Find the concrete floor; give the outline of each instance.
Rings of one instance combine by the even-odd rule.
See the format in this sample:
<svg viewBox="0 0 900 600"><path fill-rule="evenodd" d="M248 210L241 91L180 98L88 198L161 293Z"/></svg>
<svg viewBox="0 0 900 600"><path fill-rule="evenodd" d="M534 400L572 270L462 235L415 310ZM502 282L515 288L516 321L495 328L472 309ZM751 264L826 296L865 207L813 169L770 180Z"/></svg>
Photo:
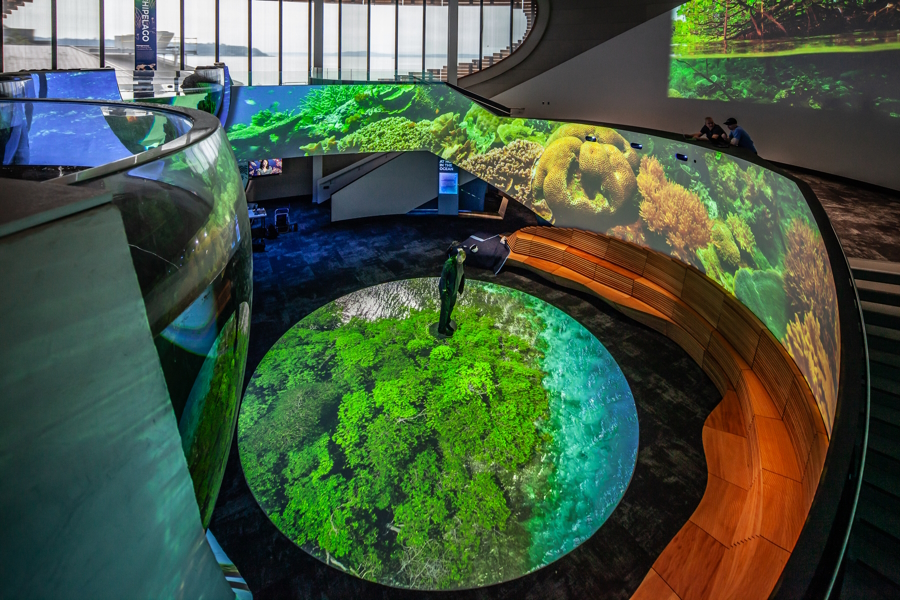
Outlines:
<svg viewBox="0 0 900 600"><path fill-rule="evenodd" d="M616 358L633 391L640 422L640 449L634 476L623 500L598 533L564 558L526 577L498 586L453 594L463 598L568 599L596 597L629 598L659 554L691 515L705 491L707 474L700 433L705 418L721 399L715 387L687 354L667 338L619 314L598 299L556 287L529 273L507 269L495 278L491 273L469 268L466 275L523 290L564 310L588 328ZM356 289L398 279L438 275L448 244L476 232L511 232L536 222L532 213L512 202L503 221L422 216L385 217L331 224L328 205L314 206L306 198L290 201L291 218L300 223L300 230L270 242L266 252L254 254L254 300L247 380L269 348L296 322L317 308ZM419 598L438 595L403 591L360 580L321 563L294 545L271 524L250 493L241 470L235 441L210 528L247 581L256 598Z"/></svg>

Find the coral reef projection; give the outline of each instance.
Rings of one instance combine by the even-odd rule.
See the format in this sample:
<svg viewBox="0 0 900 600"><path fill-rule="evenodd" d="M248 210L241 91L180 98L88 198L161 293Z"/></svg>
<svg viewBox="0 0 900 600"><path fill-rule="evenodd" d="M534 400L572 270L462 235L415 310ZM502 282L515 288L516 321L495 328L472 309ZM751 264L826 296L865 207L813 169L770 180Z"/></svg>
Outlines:
<svg viewBox="0 0 900 600"><path fill-rule="evenodd" d="M357 576L393 586L417 589L454 589L480 587L516 578L553 562L589 538L603 525L625 493L635 467L638 445L637 413L631 391L618 365L597 339L564 312L521 291L469 280L453 315L459 326L452 337L436 338L429 330L440 316L437 277L384 284L352 293L318 309L290 329L265 356L250 381L239 416L238 443L243 470L253 494L274 524L290 539L321 561Z"/></svg>
<svg viewBox="0 0 900 600"><path fill-rule="evenodd" d="M900 10L893 0L805 0L801 2L745 2L741 0L691 0L673 11L673 30L669 85L669 97L783 104L797 108L854 110L900 117L900 78L896 74L896 65L900 59Z"/></svg>
<svg viewBox="0 0 900 600"><path fill-rule="evenodd" d="M834 283L823 242L805 198L794 182L761 166L711 149L646 134L588 124L499 117L445 85L378 84L299 87L239 87L226 131L239 161L262 156L301 156L324 153L417 150L430 151L492 184L552 224L596 231L663 252L701 270L746 304L789 350L811 385L829 432L835 409L840 348ZM790 323L796 322L791 346L785 343ZM816 318L819 327L804 324L808 315Z"/></svg>

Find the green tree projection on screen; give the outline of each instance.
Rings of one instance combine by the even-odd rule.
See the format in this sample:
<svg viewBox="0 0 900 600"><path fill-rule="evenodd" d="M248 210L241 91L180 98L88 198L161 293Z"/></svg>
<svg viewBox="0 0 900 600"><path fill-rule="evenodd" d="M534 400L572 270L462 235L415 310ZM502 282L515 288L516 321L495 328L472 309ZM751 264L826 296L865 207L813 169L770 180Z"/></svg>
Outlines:
<svg viewBox="0 0 900 600"><path fill-rule="evenodd" d="M669 96L674 97L728 101L733 100L780 103L798 107L877 111L895 117L900 117L900 79L897 66L900 62L900 10L897 3L883 0L691 0L674 11Z"/></svg>

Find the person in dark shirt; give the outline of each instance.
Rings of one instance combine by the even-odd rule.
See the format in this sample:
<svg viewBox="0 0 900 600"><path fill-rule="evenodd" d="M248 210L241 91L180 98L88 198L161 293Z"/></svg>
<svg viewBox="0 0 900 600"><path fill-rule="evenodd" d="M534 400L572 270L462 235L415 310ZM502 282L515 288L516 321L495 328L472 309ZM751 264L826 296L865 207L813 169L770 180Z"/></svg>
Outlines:
<svg viewBox="0 0 900 600"><path fill-rule="evenodd" d="M705 117L705 124L699 132L692 135L693 139L699 139L704 138L711 142L715 142L724 141L727 137L727 135L720 125L715 123L712 117Z"/></svg>
<svg viewBox="0 0 900 600"><path fill-rule="evenodd" d="M733 117L726 120L725 124L731 132L729 139L731 145L746 149L752 151L755 155L757 152L754 144L748 133L741 127L737 124L737 120Z"/></svg>

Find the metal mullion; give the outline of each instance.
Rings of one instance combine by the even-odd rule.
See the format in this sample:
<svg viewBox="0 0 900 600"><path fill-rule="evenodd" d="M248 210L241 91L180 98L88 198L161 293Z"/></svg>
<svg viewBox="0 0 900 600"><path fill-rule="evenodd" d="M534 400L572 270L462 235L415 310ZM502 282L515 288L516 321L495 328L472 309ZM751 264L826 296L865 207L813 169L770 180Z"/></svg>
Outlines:
<svg viewBox="0 0 900 600"><path fill-rule="evenodd" d="M308 77L307 84L312 77L313 59L313 0L308 0L308 54L307 58L308 68Z"/></svg>
<svg viewBox="0 0 900 600"><path fill-rule="evenodd" d="M514 0L510 0L510 8L509 31L509 49L510 55L513 51L513 40L514 42L513 33L513 21L514 23L513 14Z"/></svg>
<svg viewBox="0 0 900 600"><path fill-rule="evenodd" d="M394 0L395 14L395 52L394 56L395 62L395 67L394 71L395 75L395 82L398 78L399 70L399 0Z"/></svg>
<svg viewBox="0 0 900 600"><path fill-rule="evenodd" d="M220 63L220 52L219 48L220 42L220 23L219 25L220 11L219 0L215 0L215 63Z"/></svg>
<svg viewBox="0 0 900 600"><path fill-rule="evenodd" d="M180 0L180 61L179 69L183 71L185 68L185 35L184 37L185 29L185 0Z"/></svg>
<svg viewBox="0 0 900 600"><path fill-rule="evenodd" d="M479 70L483 70L483 65L484 49L483 45L484 21L484 0L480 0L480 12L479 35Z"/></svg>
<svg viewBox="0 0 900 600"><path fill-rule="evenodd" d="M282 76L283 68L283 0L278 0L279 4L278 23L278 84L282 86L283 80L283 74Z"/></svg>
<svg viewBox="0 0 900 600"><path fill-rule="evenodd" d="M338 55L337 60L338 80L342 81L342 9L342 0L338 0L338 6L339 10L338 15Z"/></svg>
<svg viewBox="0 0 900 600"><path fill-rule="evenodd" d="M247 54L248 62L248 83L252 86L252 4L253 0L247 0L248 4L247 5L248 41L248 50Z"/></svg>
<svg viewBox="0 0 900 600"><path fill-rule="evenodd" d="M57 0L51 0L51 69L56 71L58 63L57 55L58 51L58 41L57 18Z"/></svg>
<svg viewBox="0 0 900 600"><path fill-rule="evenodd" d="M366 0L367 8L367 78L366 76L367 81L371 80L371 4L372 0Z"/></svg>
<svg viewBox="0 0 900 600"><path fill-rule="evenodd" d="M421 75L424 80L426 69L426 41L427 19L427 0L423 0L423 20L422 43L422 68Z"/></svg>
<svg viewBox="0 0 900 600"><path fill-rule="evenodd" d="M99 0L99 54L100 68L105 68L105 7L104 0Z"/></svg>

